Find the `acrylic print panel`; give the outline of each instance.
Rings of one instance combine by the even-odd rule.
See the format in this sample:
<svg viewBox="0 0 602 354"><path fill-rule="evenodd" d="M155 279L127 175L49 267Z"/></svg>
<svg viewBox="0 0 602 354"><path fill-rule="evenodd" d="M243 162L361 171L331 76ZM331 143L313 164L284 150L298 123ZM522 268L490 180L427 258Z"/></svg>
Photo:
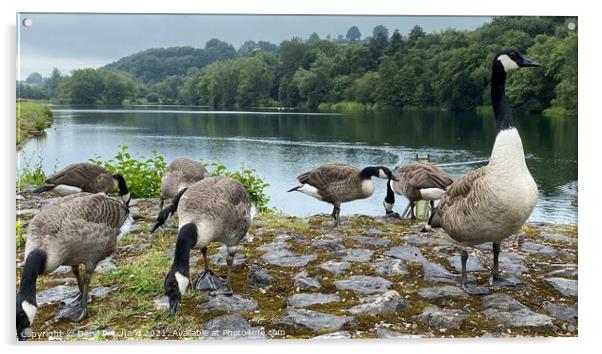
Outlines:
<svg viewBox="0 0 602 354"><path fill-rule="evenodd" d="M17 336L30 340L227 339L577 336L577 17L544 17L185 15L23 13L17 15L18 40L17 121Z"/></svg>

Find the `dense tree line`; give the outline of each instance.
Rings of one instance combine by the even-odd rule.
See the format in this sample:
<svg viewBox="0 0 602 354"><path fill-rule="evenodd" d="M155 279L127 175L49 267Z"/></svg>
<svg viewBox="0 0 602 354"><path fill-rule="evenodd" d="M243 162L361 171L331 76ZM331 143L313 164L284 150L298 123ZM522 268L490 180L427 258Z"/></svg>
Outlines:
<svg viewBox="0 0 602 354"><path fill-rule="evenodd" d="M489 103L489 86L491 61L496 52L512 46L545 66L540 70L523 71L509 78L508 94L515 109L577 114L577 32L567 30L567 17L499 17L473 31L448 30L428 33L416 25L406 36L395 30L391 35L385 26L376 26L369 37L363 38L357 26L352 26L343 37L321 39L313 32L307 40L293 38L276 45L266 42L247 41L236 51L231 45L215 39L208 42L203 49L184 47L147 50L121 59L100 69L75 70L70 76L62 76L57 72L47 79L35 76L18 85L21 93L62 102L120 104L125 100L169 104L204 105L215 107L244 107L283 106L310 109L327 108L339 103L355 102L372 107L434 107L455 110L474 110Z"/></svg>

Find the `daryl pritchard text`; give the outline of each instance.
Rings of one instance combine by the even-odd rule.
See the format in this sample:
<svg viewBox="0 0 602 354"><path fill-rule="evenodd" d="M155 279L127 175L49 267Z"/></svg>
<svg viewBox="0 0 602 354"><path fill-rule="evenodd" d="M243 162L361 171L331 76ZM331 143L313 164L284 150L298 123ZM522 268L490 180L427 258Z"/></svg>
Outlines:
<svg viewBox="0 0 602 354"><path fill-rule="evenodd" d="M110 329L93 331L78 330L68 331L58 330L34 332L32 338L46 338L50 340L54 339L58 340L66 338L85 338L108 337L115 339L121 338L144 337L195 337L199 338L250 337L265 337L266 335L264 328L237 329L218 329L214 330L198 329L192 329L168 331L164 330L150 330L146 331L142 330L123 330L115 331ZM285 336L285 330L268 330L268 336Z"/></svg>

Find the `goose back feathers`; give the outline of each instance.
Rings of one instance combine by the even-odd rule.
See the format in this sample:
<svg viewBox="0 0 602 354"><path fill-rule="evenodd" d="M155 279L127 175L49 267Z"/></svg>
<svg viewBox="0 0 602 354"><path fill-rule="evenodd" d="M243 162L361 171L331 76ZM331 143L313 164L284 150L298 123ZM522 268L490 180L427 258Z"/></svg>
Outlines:
<svg viewBox="0 0 602 354"><path fill-rule="evenodd" d="M25 251L25 259L32 250L41 249L47 253L47 261L45 267L45 272L51 272L61 265L73 265L84 264L91 267L114 252L118 236L126 232L127 227L131 220L127 206L119 200L109 197L102 193L95 194L79 193L61 199L41 211L30 223Z"/></svg>
<svg viewBox="0 0 602 354"><path fill-rule="evenodd" d="M298 181L302 184L314 187L317 191L318 199L331 203L341 203L366 198L372 195L374 191L374 186L370 176L360 176L361 172L359 168L349 164L334 163L323 165L313 170L304 173L298 176ZM303 186L297 190L304 192Z"/></svg>
<svg viewBox="0 0 602 354"><path fill-rule="evenodd" d="M208 172L203 164L194 160L186 158L178 158L170 163L162 179L161 190L161 199L163 200L175 197L176 194L183 188L187 187L204 178L208 175Z"/></svg>
<svg viewBox="0 0 602 354"><path fill-rule="evenodd" d="M67 195L76 192L83 192L96 193L100 192L107 193L111 193L119 187L117 182L109 171L105 168L97 164L85 162L71 164L47 178L44 186L33 192L41 192L53 189L58 193L62 195Z"/></svg>
<svg viewBox="0 0 602 354"><path fill-rule="evenodd" d="M432 188L444 191L453 181L449 175L431 163L421 162L415 162L400 166L395 167L395 173L398 177L400 181L391 181L391 188L398 194L403 195L411 201L414 202L421 200L430 200L439 198L431 197L420 190L427 190Z"/></svg>

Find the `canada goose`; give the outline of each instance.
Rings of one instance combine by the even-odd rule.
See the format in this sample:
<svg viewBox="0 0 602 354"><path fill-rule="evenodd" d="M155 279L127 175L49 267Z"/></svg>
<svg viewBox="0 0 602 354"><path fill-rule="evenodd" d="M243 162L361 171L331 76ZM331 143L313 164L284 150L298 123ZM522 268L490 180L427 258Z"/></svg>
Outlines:
<svg viewBox="0 0 602 354"><path fill-rule="evenodd" d="M162 209L166 199L174 198L177 193L183 188L187 187L204 178L208 175L208 172L202 163L188 158L178 158L171 162L162 178L160 202L160 209Z"/></svg>
<svg viewBox="0 0 602 354"><path fill-rule="evenodd" d="M383 203L387 215L394 215L393 211L393 207L395 200L394 193L405 196L410 202L409 206L411 213L411 219L415 220L414 206L417 201L422 200L426 200L430 201L432 211L434 208L434 201L440 199L446 189L453 181L451 177L433 164L426 162L414 162L401 166L396 166L395 173L399 181L388 180L387 185L387 194Z"/></svg>
<svg viewBox="0 0 602 354"><path fill-rule="evenodd" d="M87 193L80 193L62 198L46 207L33 218L29 226L24 257L25 261L19 291L16 297L16 325L18 340L25 340L32 335L31 327L37 311L36 294L36 282L38 275L50 273L62 265L71 266L77 280L79 289L79 297L68 306L65 313L66 317L74 321L80 321L86 316L90 281L97 264L114 252L117 240L128 231L132 221L128 206L121 201L110 197L102 193L93 194ZM80 278L79 265L85 265L85 273Z"/></svg>
<svg viewBox="0 0 602 354"><path fill-rule="evenodd" d="M341 203L370 197L374 191L374 187L371 177L375 177L397 181L397 177L386 167L382 166L377 166L367 167L360 171L358 167L349 164L335 163L331 163L323 165L308 172L301 174L297 178L301 185L288 190L288 192L297 191L308 195L322 201L328 202L334 206L333 211L331 215L334 219L335 227L340 223L340 207Z"/></svg>
<svg viewBox="0 0 602 354"><path fill-rule="evenodd" d="M501 241L519 231L534 209L538 196L537 186L526 165L522 142L518 132L513 123L511 111L505 93L506 74L521 67L534 67L540 65L529 60L514 50L506 50L496 55L492 65L491 96L497 130L497 134L488 165L470 172L453 183L442 197L440 202L428 223L434 227L441 226L452 239L464 246L472 246L487 242L493 242L494 265L491 272L490 285L513 285L510 281L500 277L498 270L500 246ZM462 248L461 253L462 274L461 281L462 289L471 294L487 294L490 290L484 286L478 286L468 282L466 270L467 252Z"/></svg>
<svg viewBox="0 0 602 354"><path fill-rule="evenodd" d="M158 215L156 223L152 228L151 233L163 224L168 217L177 211L179 216L179 230L173 263L164 281L165 294L169 299L169 314L174 315L182 297L190 282L189 269L189 255L192 248L200 248L204 259L204 270L199 274L195 287L200 290L212 289L211 295L232 295L231 278L231 270L234 257L238 249L240 240L246 235L251 223L251 204L249 194L246 188L239 182L227 177L218 176L208 177L178 192L171 205L162 210ZM207 254L207 248L212 241L225 243L227 250L227 261L228 273L225 281L209 269Z"/></svg>
<svg viewBox="0 0 602 354"><path fill-rule="evenodd" d="M95 193L103 192L108 194L118 189L121 197L125 202L129 201L130 196L126 186L125 179L120 174L112 174L105 168L97 164L85 162L71 164L47 178L44 185L32 192L37 194L47 191L51 191L63 196L69 195L82 192Z"/></svg>

